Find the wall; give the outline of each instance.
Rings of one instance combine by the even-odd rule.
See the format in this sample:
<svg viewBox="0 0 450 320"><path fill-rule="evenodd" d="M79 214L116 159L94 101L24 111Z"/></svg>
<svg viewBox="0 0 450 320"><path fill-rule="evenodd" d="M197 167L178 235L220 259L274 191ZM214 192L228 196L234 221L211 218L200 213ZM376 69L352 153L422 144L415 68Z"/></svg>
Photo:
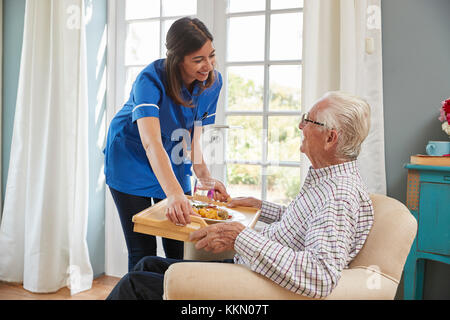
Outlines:
<svg viewBox="0 0 450 320"><path fill-rule="evenodd" d="M89 170L90 174L89 195L89 210L87 240L91 262L95 276L104 273L105 258L104 241L105 237L104 224L104 194L105 190L103 178L103 156L102 152L105 132L106 56L106 34L107 12L107 0L85 0L89 19L86 32L87 50L88 78L89 126ZM2 145L2 197L4 200L4 192L6 185L16 102L22 43L25 6L25 0L3 0L3 35L4 39L3 64L3 100Z"/></svg>
<svg viewBox="0 0 450 320"><path fill-rule="evenodd" d="M89 170L90 174L89 193L89 211L87 240L91 262L95 277L105 272L105 188L103 169L103 161L104 163L103 151L106 132L106 82L107 16L107 0L85 0L87 11L87 15L91 17L86 27L88 83L89 119Z"/></svg>
<svg viewBox="0 0 450 320"><path fill-rule="evenodd" d="M407 171L403 168L412 154L425 153L425 146L428 140L448 140L447 135L442 131L438 120L440 103L450 96L450 21L448 17L450 12L450 0L382 0L383 56L385 136L387 187L388 195L406 203L406 191ZM450 265L434 262L426 262L424 290L424 299L450 299ZM404 296L401 285L397 297Z"/></svg>
<svg viewBox="0 0 450 320"><path fill-rule="evenodd" d="M3 0L3 82L3 93L2 102L3 106L2 115L2 198L3 200L6 188L6 182L9 165L10 149L11 145L14 120L14 115L16 102L18 83L22 45L23 29L25 6L25 0Z"/></svg>

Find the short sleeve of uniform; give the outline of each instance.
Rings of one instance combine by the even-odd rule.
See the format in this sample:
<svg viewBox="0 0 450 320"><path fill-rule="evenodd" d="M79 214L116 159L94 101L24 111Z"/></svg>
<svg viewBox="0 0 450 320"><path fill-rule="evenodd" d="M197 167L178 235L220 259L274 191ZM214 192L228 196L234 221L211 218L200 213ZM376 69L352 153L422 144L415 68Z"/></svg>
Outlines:
<svg viewBox="0 0 450 320"><path fill-rule="evenodd" d="M206 117L202 120L202 126L210 125L215 123L216 111L219 97L222 86L222 77L221 75L218 71L216 75L217 79L213 86L212 91L211 101L206 111L207 113Z"/></svg>
<svg viewBox="0 0 450 320"><path fill-rule="evenodd" d="M134 122L141 118L148 117L154 117L159 118L160 103L162 94L163 86L157 77L150 72L142 72L137 78L135 82L133 87L134 105L132 113L132 121Z"/></svg>

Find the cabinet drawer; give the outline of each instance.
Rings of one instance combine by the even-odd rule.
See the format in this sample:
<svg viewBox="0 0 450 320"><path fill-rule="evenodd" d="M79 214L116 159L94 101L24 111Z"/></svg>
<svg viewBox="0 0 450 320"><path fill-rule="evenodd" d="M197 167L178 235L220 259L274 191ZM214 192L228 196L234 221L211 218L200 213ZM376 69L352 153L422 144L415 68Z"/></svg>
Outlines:
<svg viewBox="0 0 450 320"><path fill-rule="evenodd" d="M421 172L421 175L420 179L422 182L439 183L446 184L450 184L450 172L429 171L423 171L425 172Z"/></svg>
<svg viewBox="0 0 450 320"><path fill-rule="evenodd" d="M450 184L430 183L421 183L420 188L420 198L418 214L418 250L428 252L446 255L450 255Z"/></svg>

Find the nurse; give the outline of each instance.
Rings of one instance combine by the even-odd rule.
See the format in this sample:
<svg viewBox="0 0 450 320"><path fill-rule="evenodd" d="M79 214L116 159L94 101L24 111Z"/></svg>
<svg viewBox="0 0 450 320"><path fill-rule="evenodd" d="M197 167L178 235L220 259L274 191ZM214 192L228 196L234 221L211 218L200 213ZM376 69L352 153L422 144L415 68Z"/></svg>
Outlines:
<svg viewBox="0 0 450 320"><path fill-rule="evenodd" d="M105 154L105 171L106 181L118 210L128 250L128 267L130 272L139 260L146 256L156 256L156 237L133 232L132 216L165 198L168 200L166 215L174 224L185 225L191 222L190 215L195 215L186 196L191 193L190 177L191 173L191 163L197 178L212 178L203 159L200 143L202 126L214 124L217 104L222 84L222 75L215 70L215 52L212 35L200 20L185 17L175 21L169 30L166 38L167 58L154 61L138 75L132 87L129 99L111 122L108 132ZM183 259L183 242L164 238L162 240L166 258ZM225 201L229 196L222 182L215 180L215 199ZM189 150L192 157L189 162Z"/></svg>

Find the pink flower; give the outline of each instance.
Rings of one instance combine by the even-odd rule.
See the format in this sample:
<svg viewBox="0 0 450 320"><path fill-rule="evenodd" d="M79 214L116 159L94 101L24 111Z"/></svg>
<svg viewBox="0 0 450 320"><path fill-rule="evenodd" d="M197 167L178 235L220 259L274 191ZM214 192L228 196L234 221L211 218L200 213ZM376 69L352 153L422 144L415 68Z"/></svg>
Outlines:
<svg viewBox="0 0 450 320"><path fill-rule="evenodd" d="M446 116L445 112L443 108L441 108L440 111L440 115L438 119L440 119L438 120L442 122L446 121Z"/></svg>
<svg viewBox="0 0 450 320"><path fill-rule="evenodd" d="M450 136L450 98L443 101L442 100L440 111L440 115L438 119L442 122L442 130Z"/></svg>

